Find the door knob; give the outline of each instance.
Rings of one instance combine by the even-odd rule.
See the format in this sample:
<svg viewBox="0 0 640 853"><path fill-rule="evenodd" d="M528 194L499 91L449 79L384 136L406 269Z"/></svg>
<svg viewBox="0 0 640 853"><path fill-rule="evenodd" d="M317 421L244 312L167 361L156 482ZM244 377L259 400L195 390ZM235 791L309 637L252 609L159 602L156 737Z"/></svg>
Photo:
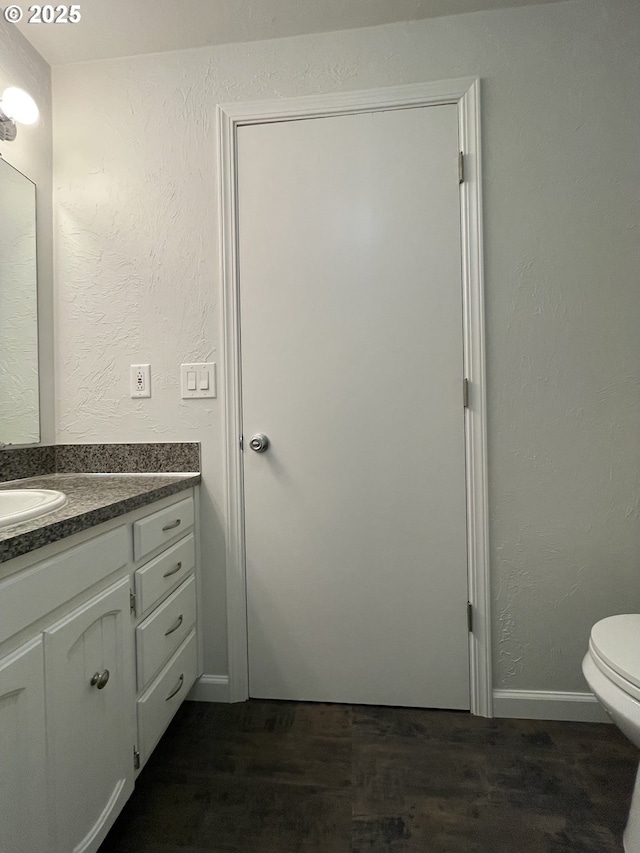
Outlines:
<svg viewBox="0 0 640 853"><path fill-rule="evenodd" d="M258 453L264 453L268 448L270 443L268 437L263 434L255 434L250 440L250 446L252 450Z"/></svg>

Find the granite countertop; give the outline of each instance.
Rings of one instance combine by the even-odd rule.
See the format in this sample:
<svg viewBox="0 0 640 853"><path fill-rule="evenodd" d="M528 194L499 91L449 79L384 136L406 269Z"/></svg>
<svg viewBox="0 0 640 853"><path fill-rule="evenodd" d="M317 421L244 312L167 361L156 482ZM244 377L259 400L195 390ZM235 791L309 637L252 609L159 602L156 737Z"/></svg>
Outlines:
<svg viewBox="0 0 640 853"><path fill-rule="evenodd" d="M68 500L64 507L37 518L0 529L0 562L4 562L136 509L197 485L200 481L200 474L195 473L93 474L57 473L0 483L0 489L32 488L60 490L67 495Z"/></svg>

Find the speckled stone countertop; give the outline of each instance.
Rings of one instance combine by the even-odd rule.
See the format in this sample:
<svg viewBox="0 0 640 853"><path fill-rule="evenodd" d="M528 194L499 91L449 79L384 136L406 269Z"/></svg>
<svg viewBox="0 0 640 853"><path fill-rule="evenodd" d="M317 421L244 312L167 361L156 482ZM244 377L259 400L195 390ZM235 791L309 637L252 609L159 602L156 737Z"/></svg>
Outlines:
<svg viewBox="0 0 640 853"><path fill-rule="evenodd" d="M64 492L69 500L64 507L32 520L0 529L0 562L4 562L48 544L194 486L200 482L200 475L195 473L131 474L68 474L59 473L0 483L0 489L24 488L54 489Z"/></svg>

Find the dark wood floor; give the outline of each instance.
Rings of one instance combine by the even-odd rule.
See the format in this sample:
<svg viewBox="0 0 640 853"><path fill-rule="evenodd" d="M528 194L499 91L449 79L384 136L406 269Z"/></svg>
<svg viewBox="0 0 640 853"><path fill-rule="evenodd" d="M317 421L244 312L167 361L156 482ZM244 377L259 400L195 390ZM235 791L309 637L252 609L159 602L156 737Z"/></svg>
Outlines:
<svg viewBox="0 0 640 853"><path fill-rule="evenodd" d="M235 705L185 703L140 776L135 791L99 853L202 853L236 851L240 853L406 853L618 853L639 756L637 750L611 725L480 719L464 713L340 705L253 701Z"/></svg>

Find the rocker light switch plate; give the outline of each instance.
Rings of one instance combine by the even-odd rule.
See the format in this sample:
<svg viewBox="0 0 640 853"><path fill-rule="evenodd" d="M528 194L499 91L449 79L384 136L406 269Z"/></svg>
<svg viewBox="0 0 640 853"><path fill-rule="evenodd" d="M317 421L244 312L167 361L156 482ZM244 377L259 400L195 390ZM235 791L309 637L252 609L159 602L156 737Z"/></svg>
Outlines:
<svg viewBox="0 0 640 853"><path fill-rule="evenodd" d="M214 398L217 396L216 381L216 363L181 364L181 396L184 399L199 398Z"/></svg>

